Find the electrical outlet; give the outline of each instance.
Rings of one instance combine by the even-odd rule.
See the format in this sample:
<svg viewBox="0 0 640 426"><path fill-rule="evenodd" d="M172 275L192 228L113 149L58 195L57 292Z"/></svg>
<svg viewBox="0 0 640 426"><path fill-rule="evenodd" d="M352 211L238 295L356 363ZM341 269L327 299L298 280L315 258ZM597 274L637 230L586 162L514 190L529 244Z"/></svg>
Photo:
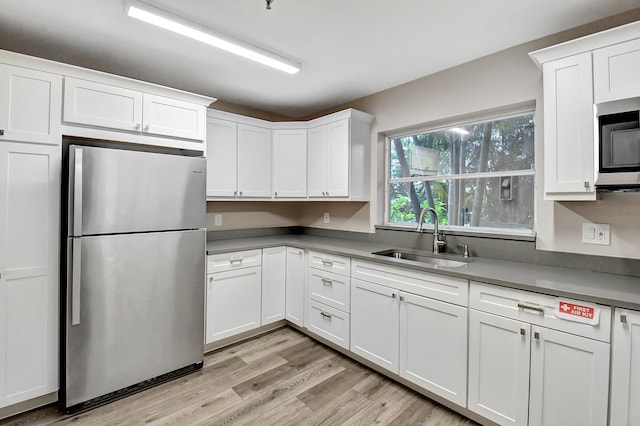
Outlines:
<svg viewBox="0 0 640 426"><path fill-rule="evenodd" d="M222 226L222 214L215 214L214 217L214 226Z"/></svg>
<svg viewBox="0 0 640 426"><path fill-rule="evenodd" d="M610 224L603 224L583 223L582 236L582 242L587 244L606 245L610 245Z"/></svg>
<svg viewBox="0 0 640 426"><path fill-rule="evenodd" d="M324 223L328 224L329 222L330 224L330 214L329 212L325 212L324 215L323 220L324 218Z"/></svg>

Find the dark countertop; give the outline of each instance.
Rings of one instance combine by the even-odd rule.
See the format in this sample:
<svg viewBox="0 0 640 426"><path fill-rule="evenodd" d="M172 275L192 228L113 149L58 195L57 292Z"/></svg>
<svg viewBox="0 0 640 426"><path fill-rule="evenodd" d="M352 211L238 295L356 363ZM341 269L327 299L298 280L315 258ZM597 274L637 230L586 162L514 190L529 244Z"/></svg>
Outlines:
<svg viewBox="0 0 640 426"><path fill-rule="evenodd" d="M207 242L207 255L227 252L265 248L285 245L298 248L316 250L384 264L414 269L498 285L614 306L640 310L640 277L636 277L571 269L475 257L470 257L467 265L456 267L434 266L407 260L399 260L370 253L394 248L406 249L402 247L367 243L343 239L301 235L288 235L284 236L245 238Z"/></svg>

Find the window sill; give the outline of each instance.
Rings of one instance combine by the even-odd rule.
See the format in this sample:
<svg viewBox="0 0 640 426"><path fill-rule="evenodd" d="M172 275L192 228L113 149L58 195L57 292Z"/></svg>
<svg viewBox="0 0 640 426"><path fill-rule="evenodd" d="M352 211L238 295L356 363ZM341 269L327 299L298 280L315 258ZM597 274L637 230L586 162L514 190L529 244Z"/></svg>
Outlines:
<svg viewBox="0 0 640 426"><path fill-rule="evenodd" d="M475 237L495 239L505 240L526 241L532 242L536 240L536 232L527 230L500 230L489 228L484 228L464 229L461 227L454 227L440 226L438 230L447 235L453 235L469 237ZM375 229L406 232L415 232L415 225L403 225L395 224L393 225L387 224L385 225L376 225ZM433 230L433 225L425 223L423 228L427 233Z"/></svg>

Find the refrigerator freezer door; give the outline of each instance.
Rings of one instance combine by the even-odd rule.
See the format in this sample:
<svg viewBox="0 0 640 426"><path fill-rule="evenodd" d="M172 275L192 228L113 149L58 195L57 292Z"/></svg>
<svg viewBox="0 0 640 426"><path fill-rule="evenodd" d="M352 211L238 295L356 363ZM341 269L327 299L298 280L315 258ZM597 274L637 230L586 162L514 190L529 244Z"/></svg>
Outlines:
<svg viewBox="0 0 640 426"><path fill-rule="evenodd" d="M69 153L69 236L93 235L204 228L206 212L206 160L203 158L105 148L71 145Z"/></svg>
<svg viewBox="0 0 640 426"><path fill-rule="evenodd" d="M80 270L80 283L76 286L69 284L67 294L65 404L67 408L160 375L201 362L203 357L204 328L205 230L97 236L68 239L68 248L72 250L74 240L80 240L81 247ZM72 326L71 309L79 309L79 323ZM72 289L79 291L79 298L74 303Z"/></svg>

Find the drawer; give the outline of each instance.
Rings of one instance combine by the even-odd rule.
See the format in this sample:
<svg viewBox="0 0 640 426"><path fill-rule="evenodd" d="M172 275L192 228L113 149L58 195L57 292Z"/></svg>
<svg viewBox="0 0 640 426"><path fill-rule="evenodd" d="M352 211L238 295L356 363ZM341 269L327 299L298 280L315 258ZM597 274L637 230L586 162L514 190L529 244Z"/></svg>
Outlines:
<svg viewBox="0 0 640 426"><path fill-rule="evenodd" d="M316 251L309 251L309 266L314 268L347 276L350 274L351 262L350 258Z"/></svg>
<svg viewBox="0 0 640 426"><path fill-rule="evenodd" d="M349 349L349 344L350 315L339 310L308 298L307 328L312 332L346 349Z"/></svg>
<svg viewBox="0 0 640 426"><path fill-rule="evenodd" d="M463 306L468 306L468 291L469 285L467 280L392 266L357 260L353 260L351 276L358 279L394 288L411 293Z"/></svg>
<svg viewBox="0 0 640 426"><path fill-rule="evenodd" d="M560 301L573 299L564 298L548 295L476 282L472 282L470 287L469 304L470 308L537 325L605 342L610 342L611 316L611 307L588 302L581 302L585 305L599 309L599 322L594 325L561 318L556 315L556 310L559 306Z"/></svg>
<svg viewBox="0 0 640 426"><path fill-rule="evenodd" d="M317 301L348 313L350 312L350 278L345 276L312 268L308 269L308 296Z"/></svg>
<svg viewBox="0 0 640 426"><path fill-rule="evenodd" d="M207 274L251 267L260 266L262 258L262 249L244 251L224 253L212 255L209 255L207 261Z"/></svg>

